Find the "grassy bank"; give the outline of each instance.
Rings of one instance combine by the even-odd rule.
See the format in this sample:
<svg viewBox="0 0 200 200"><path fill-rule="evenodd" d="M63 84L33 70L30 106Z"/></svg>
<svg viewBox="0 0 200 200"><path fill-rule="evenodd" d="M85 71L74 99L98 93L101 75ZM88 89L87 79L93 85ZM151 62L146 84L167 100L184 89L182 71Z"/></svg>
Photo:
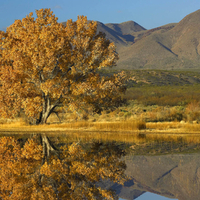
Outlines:
<svg viewBox="0 0 200 200"><path fill-rule="evenodd" d="M0 130L15 131L15 130L30 131L41 131L74 130L117 131L143 131L150 132L155 131L160 133L161 131L168 132L173 132L175 131L188 133L189 132L200 132L200 84L198 83L200 80L200 75L196 77L196 73L184 72L152 71L138 71L140 70L131 72L132 82L129 82L127 91L122 97L127 100L124 105L113 110L103 111L99 114L91 112L89 109L76 114L69 112L60 111L59 118L54 114L50 116L47 122L47 125L35 126L30 126L23 117L12 120L10 119L0 119ZM160 77L161 81L163 76L168 81L160 82L156 82L156 77ZM149 81L144 83L144 80L141 84L142 77ZM136 81L133 76L137 77Z"/></svg>
<svg viewBox="0 0 200 200"><path fill-rule="evenodd" d="M146 123L141 121L130 121L110 122L93 122L83 121L67 123L57 124L34 125L26 125L23 121L19 122L13 122L2 124L0 124L0 132L3 131L29 131L27 132L34 131L51 131L78 130L82 130L80 131L86 130L90 131L94 130L111 131L130 131L146 129Z"/></svg>
<svg viewBox="0 0 200 200"><path fill-rule="evenodd" d="M90 132L98 131L101 132L115 132L123 133L124 132L136 134L143 133L150 135L151 134L173 134L177 135L184 134L200 134L200 124L196 124L176 122L145 122L141 120L133 120L129 119L129 120L120 121L94 122L86 121L82 121L66 123L55 124L35 125L28 125L21 120L15 121L11 121L8 123L0 124L0 132L14 132L18 133L21 132L25 133L31 132L29 133L36 132L46 132L67 131Z"/></svg>

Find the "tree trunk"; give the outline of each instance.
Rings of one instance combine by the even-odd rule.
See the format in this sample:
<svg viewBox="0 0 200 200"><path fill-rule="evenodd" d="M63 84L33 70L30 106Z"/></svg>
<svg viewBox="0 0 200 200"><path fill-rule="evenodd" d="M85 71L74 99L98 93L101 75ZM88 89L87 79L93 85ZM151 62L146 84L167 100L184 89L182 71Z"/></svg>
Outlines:
<svg viewBox="0 0 200 200"><path fill-rule="evenodd" d="M51 101L49 96L48 95L43 97L44 99L43 105L43 109L41 113L40 112L40 116L38 120L37 119L37 124L46 124L47 122L48 117L50 116L53 111L54 113L54 110L57 105L56 103L52 105L51 106Z"/></svg>
<svg viewBox="0 0 200 200"><path fill-rule="evenodd" d="M51 110L48 108L45 113L42 113L42 116L40 124L46 124L47 122L47 120L51 113Z"/></svg>

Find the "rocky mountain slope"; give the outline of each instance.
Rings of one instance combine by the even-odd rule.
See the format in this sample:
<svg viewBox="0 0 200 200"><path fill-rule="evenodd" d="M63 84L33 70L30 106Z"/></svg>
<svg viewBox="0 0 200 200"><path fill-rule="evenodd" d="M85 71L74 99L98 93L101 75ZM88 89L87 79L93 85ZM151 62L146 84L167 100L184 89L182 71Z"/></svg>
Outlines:
<svg viewBox="0 0 200 200"><path fill-rule="evenodd" d="M104 24L100 22L96 22L98 23L97 32L103 32L105 33L107 38L111 41L114 42L118 49L120 49L129 45L133 44L133 43L139 32L141 32L147 30L135 22L133 21L129 21L119 24L114 24L110 23L108 24Z"/></svg>
<svg viewBox="0 0 200 200"><path fill-rule="evenodd" d="M179 23L173 23L169 24L159 27L147 30L145 28L133 21L129 21L118 24L114 23L105 24L98 22L97 32L101 31L105 33L107 38L111 41L115 43L120 58L117 64L117 69L159 69L163 70L182 69L196 69L200 70L200 9L184 17Z"/></svg>
<svg viewBox="0 0 200 200"><path fill-rule="evenodd" d="M116 44L120 59L118 62L117 67L119 69L187 69L196 69L200 68L200 9L195 12L190 14L178 23L169 24L149 30L147 30L135 22L131 21L126 22L119 24L105 24L98 22L98 30L106 33L107 38Z"/></svg>

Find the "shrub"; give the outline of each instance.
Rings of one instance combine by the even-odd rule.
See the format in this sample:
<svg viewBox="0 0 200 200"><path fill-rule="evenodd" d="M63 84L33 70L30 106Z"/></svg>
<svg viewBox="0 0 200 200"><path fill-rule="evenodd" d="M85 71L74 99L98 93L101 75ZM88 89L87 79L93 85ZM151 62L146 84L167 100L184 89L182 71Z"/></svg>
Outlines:
<svg viewBox="0 0 200 200"><path fill-rule="evenodd" d="M123 117L124 116L124 112L120 112L118 113L119 117Z"/></svg>
<svg viewBox="0 0 200 200"><path fill-rule="evenodd" d="M124 114L124 116L126 120L130 118L132 115L132 113L128 112Z"/></svg>
<svg viewBox="0 0 200 200"><path fill-rule="evenodd" d="M186 118L187 121L191 121L198 120L200 119L200 109L199 102L195 101L191 102L191 103L187 105L185 112Z"/></svg>

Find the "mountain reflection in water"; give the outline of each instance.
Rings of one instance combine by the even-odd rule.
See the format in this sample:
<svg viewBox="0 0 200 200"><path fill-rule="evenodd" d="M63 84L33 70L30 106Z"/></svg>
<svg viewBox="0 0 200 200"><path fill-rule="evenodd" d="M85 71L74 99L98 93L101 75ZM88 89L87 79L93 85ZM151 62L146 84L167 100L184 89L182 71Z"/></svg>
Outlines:
<svg viewBox="0 0 200 200"><path fill-rule="evenodd" d="M144 194L136 198L138 200L176 200L178 199L173 199L161 196L153 193L147 192L144 193ZM119 200L124 200L126 199L119 198Z"/></svg>
<svg viewBox="0 0 200 200"><path fill-rule="evenodd" d="M17 135L15 140L13 137L2 137L0 140L0 199L60 199L112 199L120 198L129 200L146 198L150 200L152 196L146 196L147 194L151 195L152 193L169 199L190 200L195 200L200 199L200 147L199 143L188 143L180 138L174 142L157 140L148 142L143 137L139 137L142 142L137 141L115 142L110 139L106 141L102 139L97 140L90 138L87 142L76 138L76 142L71 142L67 135L52 137L48 140L41 139L41 135L37 135L28 139L28 137ZM50 144L49 151L44 150Z"/></svg>
<svg viewBox="0 0 200 200"><path fill-rule="evenodd" d="M132 177L133 183L127 186L129 187L124 187L120 190L125 194L121 194L122 198L129 199L135 198L134 193L138 191L146 191L161 195L169 198L183 200L187 200L200 199L200 154L197 153L193 154L181 154L153 156L149 156L145 155L141 156L125 156L127 168L126 173ZM129 192L130 196L126 196Z"/></svg>
<svg viewBox="0 0 200 200"><path fill-rule="evenodd" d="M118 186L117 191L118 195L123 199L131 200L135 199L139 199L146 195L145 193L148 192L152 193L172 199L187 200L196 200L200 199L200 147L199 143L194 141L189 143L188 144L184 138L180 138L174 142L175 141L170 140L164 141L155 140L150 143L144 142L138 145L135 144L130 147L134 150L123 158L127 166L126 173L131 179L122 186Z"/></svg>

